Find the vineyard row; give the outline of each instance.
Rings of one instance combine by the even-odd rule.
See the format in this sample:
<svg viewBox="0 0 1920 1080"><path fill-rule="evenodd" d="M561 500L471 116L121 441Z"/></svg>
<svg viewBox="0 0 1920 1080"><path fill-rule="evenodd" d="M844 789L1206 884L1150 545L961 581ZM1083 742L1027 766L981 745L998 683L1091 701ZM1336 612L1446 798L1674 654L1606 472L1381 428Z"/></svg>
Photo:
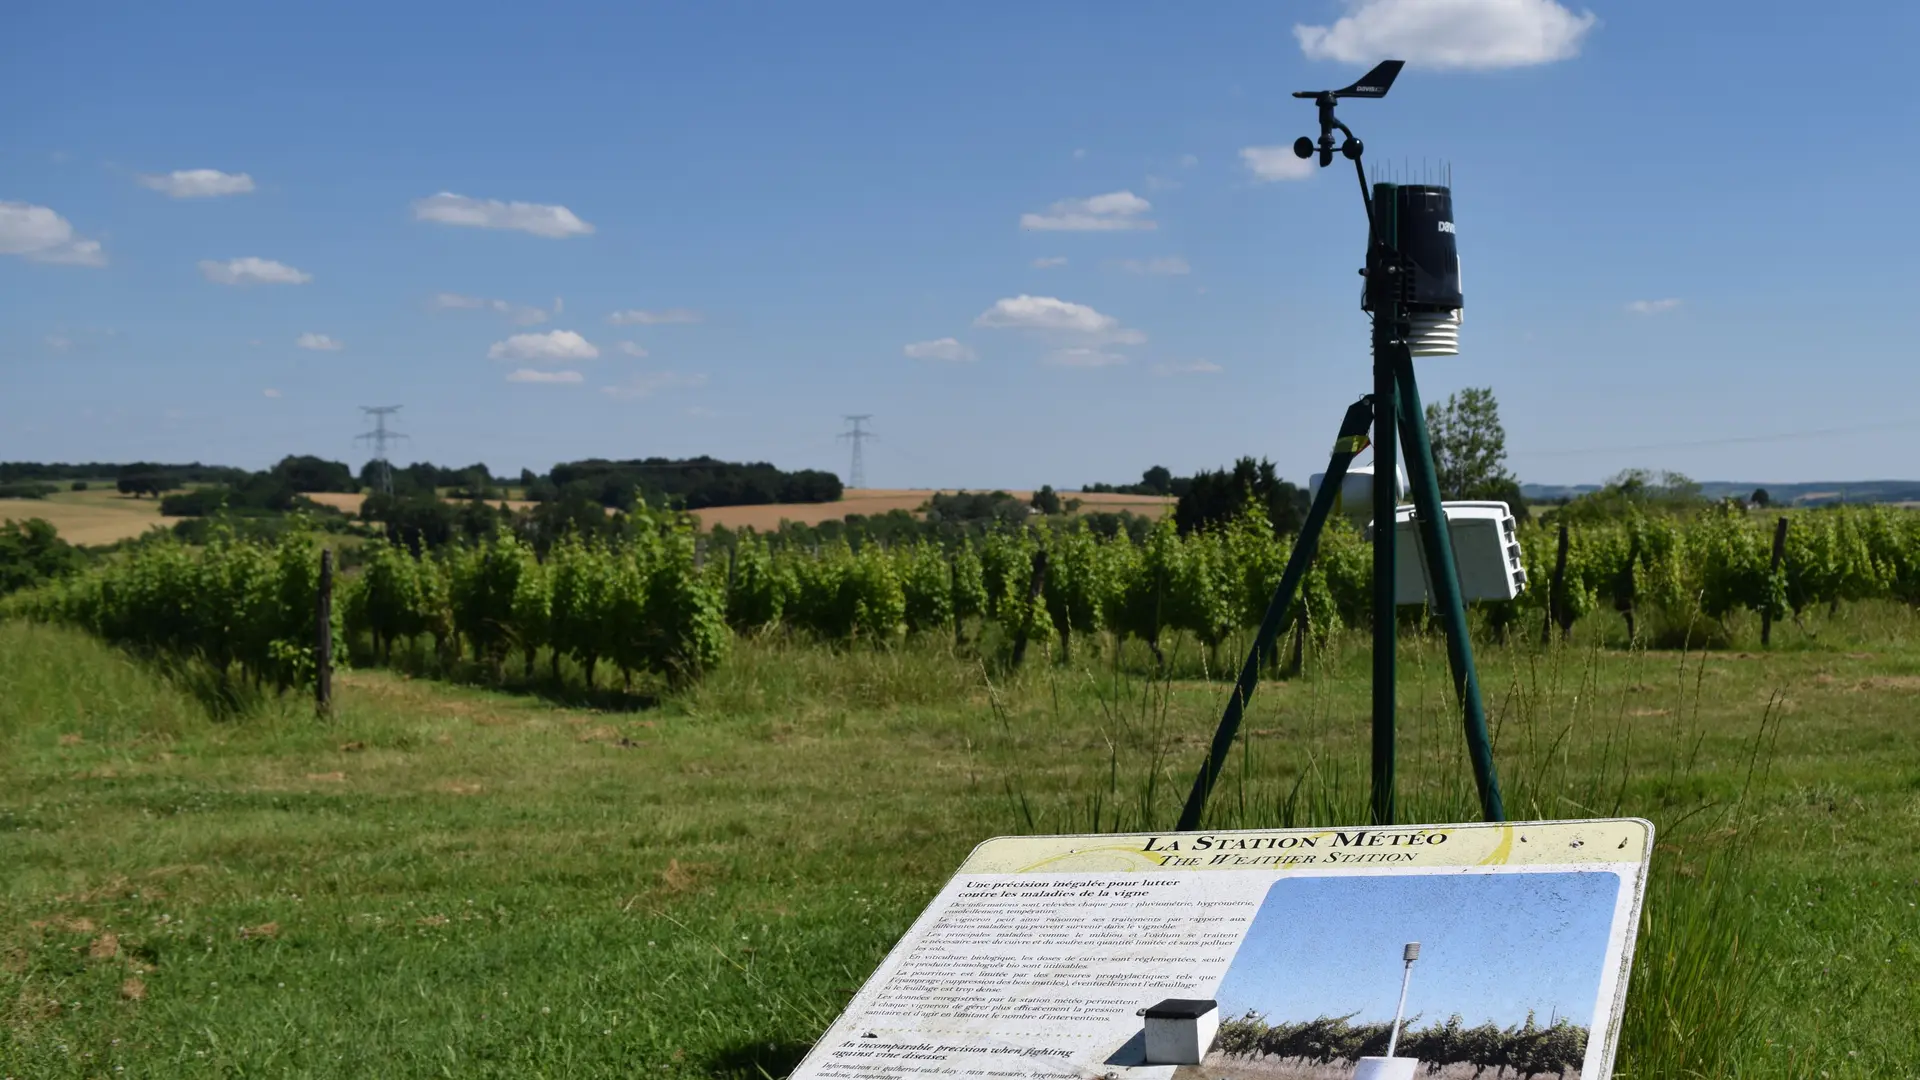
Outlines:
<svg viewBox="0 0 1920 1080"><path fill-rule="evenodd" d="M1210 649L1260 622L1292 547L1251 510L1222 529L1183 537L1163 521L1140 543L1100 539L1078 526L1013 529L947 549L931 543L776 551L750 533L723 550L704 549L689 525L640 510L627 539L611 544L564 539L541 556L509 531L435 555L379 543L341 584L334 629L378 659L388 658L395 643L430 636L442 657L468 656L499 670L517 655L531 675L539 651L547 650L556 675L563 654L592 674L601 664L684 686L723 660L733 635L784 628L834 642L888 642L903 634L952 634L998 622L1007 641L1028 639L1068 657L1077 634L1139 639L1157 654L1169 632L1186 632ZM1784 618L1812 605L1884 598L1920 605L1920 514L1886 509L1843 509L1796 514L1780 539L1773 522L1728 512L1579 526L1566 533L1566 560L1559 564L1558 535L1536 525L1521 531L1530 588L1516 601L1480 605L1488 630L1503 638L1520 623L1562 626L1602 609L1675 621L1724 620L1743 610ZM318 572L314 535L297 531L270 543L218 536L201 548L166 542L142 546L92 570L8 600L4 612L72 624L134 648L192 657L283 689L312 678ZM1371 594L1372 553L1353 528L1330 522L1294 614L1315 637L1367 622Z"/></svg>

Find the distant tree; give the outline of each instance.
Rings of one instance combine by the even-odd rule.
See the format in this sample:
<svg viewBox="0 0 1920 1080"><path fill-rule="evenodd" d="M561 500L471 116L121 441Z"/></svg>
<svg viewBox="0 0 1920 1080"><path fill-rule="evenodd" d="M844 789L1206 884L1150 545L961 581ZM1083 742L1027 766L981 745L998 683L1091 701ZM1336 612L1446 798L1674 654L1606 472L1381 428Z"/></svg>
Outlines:
<svg viewBox="0 0 1920 1080"><path fill-rule="evenodd" d="M1630 468L1609 479L1599 491L1587 493L1572 500L1554 514L1556 518L1572 522L1613 520L1638 514L1679 514L1704 510L1711 504L1702 494L1701 485L1683 474Z"/></svg>
<svg viewBox="0 0 1920 1080"><path fill-rule="evenodd" d="M289 455L276 464L269 472L276 478L283 480L296 492L354 492L358 487L350 468L345 463L325 460L311 455Z"/></svg>
<svg viewBox="0 0 1920 1080"><path fill-rule="evenodd" d="M1772 506L1773 500L1766 488L1756 488L1748 500L1749 505L1764 509Z"/></svg>
<svg viewBox="0 0 1920 1080"><path fill-rule="evenodd" d="M80 492L88 490L89 485L87 481L81 480L76 480L71 482L70 486L70 490L76 492Z"/></svg>
<svg viewBox="0 0 1920 1080"><path fill-rule="evenodd" d="M31 587L75 571L84 564L84 556L78 549L58 537L55 527L43 519L34 518L23 522L15 521L0 523L0 595Z"/></svg>
<svg viewBox="0 0 1920 1080"><path fill-rule="evenodd" d="M120 494L134 498L142 496L155 496L179 488L181 482L168 472L166 465L153 465L144 461L137 461L131 465L122 465L112 484Z"/></svg>
<svg viewBox="0 0 1920 1080"><path fill-rule="evenodd" d="M1426 406L1426 419L1442 498L1452 500L1480 500L1518 497L1518 484L1506 466L1505 432L1499 417L1497 402L1490 388L1465 388L1443 402Z"/></svg>
<svg viewBox="0 0 1920 1080"><path fill-rule="evenodd" d="M1148 493L1160 495L1168 495L1172 493L1173 476L1169 470L1163 466L1155 465L1144 471L1142 477L1141 486L1147 489Z"/></svg>
<svg viewBox="0 0 1920 1080"><path fill-rule="evenodd" d="M1046 515L1057 515L1063 512L1062 500L1050 485L1043 485L1040 489L1034 492L1029 501L1031 506L1040 513Z"/></svg>
<svg viewBox="0 0 1920 1080"><path fill-rule="evenodd" d="M1263 510L1276 535L1294 534L1301 528L1310 499L1304 490L1279 478L1271 461L1242 457L1228 470L1202 471L1187 479L1174 511L1175 524L1181 534L1223 526L1237 515L1250 499Z"/></svg>

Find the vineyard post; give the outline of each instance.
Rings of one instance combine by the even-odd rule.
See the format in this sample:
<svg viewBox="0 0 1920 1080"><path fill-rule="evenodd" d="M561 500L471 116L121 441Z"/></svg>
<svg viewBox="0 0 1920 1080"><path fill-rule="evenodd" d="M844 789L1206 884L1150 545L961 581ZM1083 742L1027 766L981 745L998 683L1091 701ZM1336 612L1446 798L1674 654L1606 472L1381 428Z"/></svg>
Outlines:
<svg viewBox="0 0 1920 1080"><path fill-rule="evenodd" d="M320 564L316 602L315 657L315 700L317 714L324 719L331 714L332 636L332 599L333 571L332 552L326 548L320 552Z"/></svg>
<svg viewBox="0 0 1920 1080"><path fill-rule="evenodd" d="M1773 622L1772 582L1778 578L1784 557L1789 518L1782 516L1777 521L1773 537L1768 584L1768 600L1762 610L1761 644L1769 647Z"/></svg>
<svg viewBox="0 0 1920 1080"><path fill-rule="evenodd" d="M1548 592L1545 617L1541 634L1541 646L1551 644L1551 631L1558 619L1559 609L1564 606L1563 594L1565 574L1569 548L1569 534L1567 522L1562 521L1559 526L1556 558Z"/></svg>
<svg viewBox="0 0 1920 1080"><path fill-rule="evenodd" d="M1017 670L1023 662L1034 617L1034 606L1038 603L1044 588L1048 562L1047 552L1043 549L1035 552L1032 561L1027 603L1017 630L1012 655L1012 667Z"/></svg>

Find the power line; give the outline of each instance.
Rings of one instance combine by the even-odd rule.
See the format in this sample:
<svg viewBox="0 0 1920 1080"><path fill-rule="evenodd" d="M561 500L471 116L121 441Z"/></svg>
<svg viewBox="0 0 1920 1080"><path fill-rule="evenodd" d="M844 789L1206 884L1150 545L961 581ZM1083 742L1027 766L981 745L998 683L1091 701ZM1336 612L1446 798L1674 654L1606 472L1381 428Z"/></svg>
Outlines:
<svg viewBox="0 0 1920 1080"><path fill-rule="evenodd" d="M373 418L374 430L355 436L355 442L367 442L372 445L375 461L379 466L379 480L381 492L392 495L392 472L388 454L388 445L410 438L406 434L390 429L387 425L388 417L398 412L403 406L393 405L389 406L360 406L361 411Z"/></svg>
<svg viewBox="0 0 1920 1080"><path fill-rule="evenodd" d="M1910 429L1920 426L1920 419L1851 427L1833 428L1709 439L1574 449L1526 451L1525 457L1565 457L1600 454L1666 450L1731 445L1752 444Z"/></svg>
<svg viewBox="0 0 1920 1080"><path fill-rule="evenodd" d="M862 425L873 418L871 414L861 414L842 417L852 425L851 429L842 433L837 437L851 441L851 457L849 477L847 487L855 489L865 488L863 453L863 442L868 439L878 438L875 432L863 429Z"/></svg>

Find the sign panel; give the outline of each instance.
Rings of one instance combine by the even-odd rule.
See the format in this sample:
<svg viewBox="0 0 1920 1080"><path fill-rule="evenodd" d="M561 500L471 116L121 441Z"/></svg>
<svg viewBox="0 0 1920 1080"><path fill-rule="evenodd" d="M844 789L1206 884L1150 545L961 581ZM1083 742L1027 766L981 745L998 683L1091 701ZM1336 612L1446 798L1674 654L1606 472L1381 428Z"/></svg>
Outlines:
<svg viewBox="0 0 1920 1080"><path fill-rule="evenodd" d="M978 846L792 1075L797 1080L887 1080L929 1077L1105 1077L1162 1080L1450 1077L1501 1067L1574 1078L1610 1076L1654 830L1643 819L1560 822L999 838Z"/></svg>

